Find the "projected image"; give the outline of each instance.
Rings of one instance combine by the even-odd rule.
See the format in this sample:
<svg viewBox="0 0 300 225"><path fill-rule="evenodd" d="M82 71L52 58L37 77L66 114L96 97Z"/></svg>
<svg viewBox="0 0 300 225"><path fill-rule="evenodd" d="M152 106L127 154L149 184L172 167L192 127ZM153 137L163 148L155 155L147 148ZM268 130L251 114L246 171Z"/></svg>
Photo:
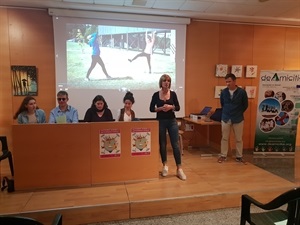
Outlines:
<svg viewBox="0 0 300 225"><path fill-rule="evenodd" d="M152 95L160 89L159 82L161 75L168 74L172 79L171 89L176 92L180 105L180 111L175 113L177 117L185 117L185 66L186 34L186 24L156 22L149 18L144 18L140 21L116 20L108 17L104 19L61 17L53 17L55 52L56 91L66 90L70 97L69 104L78 109L79 118L83 119L86 111L90 106L93 98L97 95L102 95L106 100L115 120L119 111L124 106L123 97L127 91L132 92L135 98L134 109L137 118L154 119L157 113L150 112L149 107Z"/></svg>
<svg viewBox="0 0 300 225"><path fill-rule="evenodd" d="M66 23L67 38L66 43L66 50L67 74L66 81L63 85L73 89L120 89L120 87L124 87L129 90L142 90L157 89L159 77L165 73L169 74L172 79L172 86L176 86L176 66L175 62L176 54L176 29L171 29L134 27L99 25Z"/></svg>

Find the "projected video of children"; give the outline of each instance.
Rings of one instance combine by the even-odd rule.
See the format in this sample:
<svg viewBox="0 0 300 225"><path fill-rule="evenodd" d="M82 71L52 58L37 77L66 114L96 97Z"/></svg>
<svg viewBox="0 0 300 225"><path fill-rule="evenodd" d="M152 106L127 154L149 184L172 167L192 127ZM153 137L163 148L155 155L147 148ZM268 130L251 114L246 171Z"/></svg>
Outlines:
<svg viewBox="0 0 300 225"><path fill-rule="evenodd" d="M157 89L159 77L165 73L169 74L172 79L172 87L176 82L176 66L175 62L176 54L176 30L168 29L159 29L135 27L111 26L84 24L69 24L66 25L67 39L66 43L67 79L67 86L72 88L105 89L117 89L121 86L133 90Z"/></svg>

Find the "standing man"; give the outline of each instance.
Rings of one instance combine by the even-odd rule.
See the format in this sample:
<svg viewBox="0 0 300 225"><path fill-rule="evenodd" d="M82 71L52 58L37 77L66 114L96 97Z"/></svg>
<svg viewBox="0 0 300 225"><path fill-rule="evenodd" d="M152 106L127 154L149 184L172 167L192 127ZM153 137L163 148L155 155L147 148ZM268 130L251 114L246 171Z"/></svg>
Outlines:
<svg viewBox="0 0 300 225"><path fill-rule="evenodd" d="M69 100L68 95L69 94L65 91L59 91L57 94L57 98L58 106L52 110L51 110L50 114L49 123L78 123L78 110L73 107L67 104L68 100Z"/></svg>
<svg viewBox="0 0 300 225"><path fill-rule="evenodd" d="M228 147L228 143L231 127L234 133L236 145L236 161L244 163L243 156L243 141L242 137L243 135L244 119L244 115L243 115L245 111L248 107L248 99L246 91L236 85L236 78L234 74L230 73L225 76L225 80L227 87L222 90L220 97L220 101L222 108L222 119L221 123L222 129L221 150L221 154L217 162L221 163L227 160Z"/></svg>

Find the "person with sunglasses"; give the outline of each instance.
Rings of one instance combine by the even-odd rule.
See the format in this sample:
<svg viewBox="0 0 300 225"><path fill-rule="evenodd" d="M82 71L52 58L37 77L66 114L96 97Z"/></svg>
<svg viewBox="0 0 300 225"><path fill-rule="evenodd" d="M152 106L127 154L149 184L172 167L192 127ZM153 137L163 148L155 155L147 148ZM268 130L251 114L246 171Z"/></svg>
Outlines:
<svg viewBox="0 0 300 225"><path fill-rule="evenodd" d="M68 95L69 94L65 91L59 91L57 94L57 98L58 106L53 109L50 113L49 123L78 123L78 110L73 107L67 104L68 100L69 100Z"/></svg>
<svg viewBox="0 0 300 225"><path fill-rule="evenodd" d="M162 164L163 164L163 167L161 175L164 177L168 175L167 156L167 140L166 136L168 131L170 139L177 168L177 177L182 180L186 180L186 176L182 170L181 161L181 153L179 147L179 129L175 115L174 111L179 111L180 107L176 92L170 90L171 84L171 78L168 74L164 74L160 77L159 84L160 90L154 93L150 105L150 112L156 112L156 118L159 122L159 146Z"/></svg>
<svg viewBox="0 0 300 225"><path fill-rule="evenodd" d="M36 103L36 99L34 97L30 96L26 96L23 100L18 110L15 114L13 118L16 119L17 119L18 124L27 124L42 123L46 123L46 119L45 112L41 109L39 109Z"/></svg>

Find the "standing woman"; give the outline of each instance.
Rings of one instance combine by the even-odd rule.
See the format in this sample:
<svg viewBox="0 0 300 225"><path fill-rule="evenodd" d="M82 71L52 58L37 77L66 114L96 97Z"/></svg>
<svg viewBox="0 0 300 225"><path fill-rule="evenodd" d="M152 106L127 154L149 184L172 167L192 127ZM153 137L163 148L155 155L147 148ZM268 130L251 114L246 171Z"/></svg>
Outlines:
<svg viewBox="0 0 300 225"><path fill-rule="evenodd" d="M100 55L100 48L99 46L100 42L100 38L97 33L94 33L88 36L89 41L88 43L92 49L92 57L91 55L92 61L90 67L88 70L85 80L90 81L90 77L89 79L90 74L96 65L98 63L101 67L103 72L106 76L107 79L109 79L112 77L108 75L105 65Z"/></svg>
<svg viewBox="0 0 300 225"><path fill-rule="evenodd" d="M13 118L13 119L17 119L17 122L20 124L25 124L42 123L46 123L46 121L45 112L37 107L36 100L35 98L31 96L28 96L24 98L18 110L15 114Z"/></svg>
<svg viewBox="0 0 300 225"><path fill-rule="evenodd" d="M110 121L114 121L113 118L111 111L108 107L108 106L103 96L102 95L98 95L93 99L91 107L86 111L84 118L84 122L99 122Z"/></svg>
<svg viewBox="0 0 300 225"><path fill-rule="evenodd" d="M175 92L170 90L171 84L171 79L169 75L163 74L160 78L159 82L159 86L161 90L154 93L150 105L150 112L156 112L156 118L159 122L159 143L161 159L163 164L162 175L163 177L167 176L168 172L167 159L167 148L166 150L167 143L166 136L168 131L170 139L177 168L177 177L182 180L186 180L186 176L183 171L181 167L181 154L179 148L179 136L178 134L179 130L174 111L180 111L180 106Z"/></svg>
<svg viewBox="0 0 300 225"><path fill-rule="evenodd" d="M135 101L132 93L131 92L127 92L123 98L124 108L120 109L119 112L118 117L117 115L118 121L131 121L135 120L135 113L132 109L132 107Z"/></svg>
<svg viewBox="0 0 300 225"><path fill-rule="evenodd" d="M135 60L140 57L146 57L149 69L149 74L151 74L152 73L151 68L151 56L153 52L153 48L155 41L155 31L153 31L151 36L147 34L149 33L146 30L145 36L145 40L146 44L145 48L143 52L138 54L132 59L128 59L129 62L133 62Z"/></svg>

